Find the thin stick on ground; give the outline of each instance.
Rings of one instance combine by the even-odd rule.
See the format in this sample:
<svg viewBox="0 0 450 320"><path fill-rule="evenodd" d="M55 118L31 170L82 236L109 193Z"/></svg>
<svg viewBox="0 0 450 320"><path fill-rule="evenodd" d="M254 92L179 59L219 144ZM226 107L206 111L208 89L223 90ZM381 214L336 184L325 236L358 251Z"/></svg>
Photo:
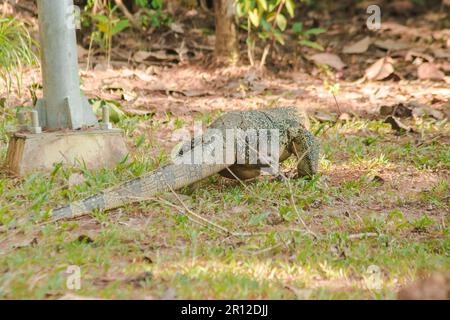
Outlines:
<svg viewBox="0 0 450 320"><path fill-rule="evenodd" d="M223 234L228 235L230 235L226 232L225 232L221 229L217 229L216 226L209 223L206 224L195 219L184 211L183 212L183 208L172 203L171 202L159 197L154 198L156 199L151 199L162 204L168 205L169 206L177 210L182 214L186 216L190 221L200 225L204 227L209 227L210 229L213 225L212 229L218 231Z"/></svg>
<svg viewBox="0 0 450 320"><path fill-rule="evenodd" d="M188 212L195 217L209 224L226 233L230 235L233 233L226 228L222 226L218 225L199 215L191 210L184 202L168 183L166 183L166 184L170 190L174 195L187 212Z"/></svg>
<svg viewBox="0 0 450 320"><path fill-rule="evenodd" d="M188 213L201 220L219 229L223 232L227 233L229 235L239 237L247 236L251 236L266 235L266 233L247 233L235 232L231 231L226 228L211 221L205 218L191 210L184 202L168 183L166 183L168 187L170 190Z"/></svg>

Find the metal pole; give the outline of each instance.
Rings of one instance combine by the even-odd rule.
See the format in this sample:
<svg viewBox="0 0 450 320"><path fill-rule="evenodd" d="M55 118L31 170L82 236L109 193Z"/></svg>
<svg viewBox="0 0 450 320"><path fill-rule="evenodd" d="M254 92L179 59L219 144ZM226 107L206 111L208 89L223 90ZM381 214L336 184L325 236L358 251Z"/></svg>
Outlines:
<svg viewBox="0 0 450 320"><path fill-rule="evenodd" d="M76 37L73 0L37 0L38 8L40 36L42 59L42 70L44 99L39 101L36 106L39 113L39 121L42 127L50 129L78 129L84 126L90 126L97 125L97 120L85 97L80 93L80 84L78 72Z"/></svg>
<svg viewBox="0 0 450 320"><path fill-rule="evenodd" d="M30 130L31 128L31 133L38 134L42 132L42 130L39 123L38 113L36 110L32 110L31 113L31 125Z"/></svg>
<svg viewBox="0 0 450 320"><path fill-rule="evenodd" d="M102 121L101 128L105 130L109 130L112 129L112 125L110 122L110 111L109 106L105 105L103 106L102 107Z"/></svg>

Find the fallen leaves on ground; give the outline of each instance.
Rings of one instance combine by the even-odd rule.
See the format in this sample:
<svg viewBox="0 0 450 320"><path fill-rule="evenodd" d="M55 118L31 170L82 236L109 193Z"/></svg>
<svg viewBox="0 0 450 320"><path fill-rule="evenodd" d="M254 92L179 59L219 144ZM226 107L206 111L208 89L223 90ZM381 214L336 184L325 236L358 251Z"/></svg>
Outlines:
<svg viewBox="0 0 450 320"><path fill-rule="evenodd" d="M378 40L374 42L374 45L382 49L388 50L391 51L395 51L407 49L409 46L408 44L394 40L390 39L386 39L388 40Z"/></svg>
<svg viewBox="0 0 450 320"><path fill-rule="evenodd" d="M380 109L380 114L383 116L387 116L392 115L398 117L411 117L412 115L412 109L402 103L386 106L381 106Z"/></svg>
<svg viewBox="0 0 450 320"><path fill-rule="evenodd" d="M418 67L417 72L418 78L422 80L443 80L445 77L445 75L435 64L431 63L423 63Z"/></svg>
<svg viewBox="0 0 450 320"><path fill-rule="evenodd" d="M438 120L442 120L445 116L444 113L427 105L414 100L407 103L399 103L392 105L384 105L380 107L380 116L393 116L401 118L416 117L432 117Z"/></svg>
<svg viewBox="0 0 450 320"><path fill-rule="evenodd" d="M352 44L350 44L344 47L342 51L345 54L358 54L366 52L372 42L371 38L367 36L367 37L364 38Z"/></svg>
<svg viewBox="0 0 450 320"><path fill-rule="evenodd" d="M337 118L337 115L334 113L323 111L316 111L314 114L314 118L315 118L321 122L335 122Z"/></svg>
<svg viewBox="0 0 450 320"><path fill-rule="evenodd" d="M344 69L347 65L342 61L340 57L335 54L329 53L319 53L311 56L310 59L314 61L315 63L320 64L324 64L330 66L335 69L339 71Z"/></svg>
<svg viewBox="0 0 450 320"><path fill-rule="evenodd" d="M387 123L391 125L392 129L396 131L397 133L414 132L414 130L410 127L401 122L399 119L393 116L389 116L385 119L385 123Z"/></svg>
<svg viewBox="0 0 450 320"><path fill-rule="evenodd" d="M365 76L367 80L381 80L385 79L391 75L395 70L393 65L394 63L393 59L390 57L384 57L378 60L368 68L367 68L365 72Z"/></svg>

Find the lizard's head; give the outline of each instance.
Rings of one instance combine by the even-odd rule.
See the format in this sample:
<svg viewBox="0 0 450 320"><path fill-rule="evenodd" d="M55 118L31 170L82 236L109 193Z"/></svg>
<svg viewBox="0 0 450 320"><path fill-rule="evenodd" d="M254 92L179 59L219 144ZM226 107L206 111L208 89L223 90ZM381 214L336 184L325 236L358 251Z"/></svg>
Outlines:
<svg viewBox="0 0 450 320"><path fill-rule="evenodd" d="M318 139L309 131L310 127L309 119L306 112L303 108L299 107L291 107L292 116L296 118L298 122L302 124L305 127L300 131L304 131L298 136L296 141L298 149L295 151L301 158L298 164L298 172L299 176L311 176L317 173L319 159L320 147L320 143Z"/></svg>
<svg viewBox="0 0 450 320"><path fill-rule="evenodd" d="M301 152L300 156L302 157L297 166L299 176L311 176L317 173L320 153L320 144L319 140L312 135L309 131L305 130L305 131L301 139L301 143L299 147Z"/></svg>

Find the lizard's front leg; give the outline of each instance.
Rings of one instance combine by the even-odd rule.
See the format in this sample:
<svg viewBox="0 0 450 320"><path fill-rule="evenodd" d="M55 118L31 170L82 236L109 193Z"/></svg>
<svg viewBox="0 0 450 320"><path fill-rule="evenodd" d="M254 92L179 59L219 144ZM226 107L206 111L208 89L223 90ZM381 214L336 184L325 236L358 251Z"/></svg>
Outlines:
<svg viewBox="0 0 450 320"><path fill-rule="evenodd" d="M292 153L296 155L298 162L297 166L298 176L311 176L317 173L319 158L320 147L320 143L318 139L313 136L309 131L302 127L295 130L296 131L291 131L291 149Z"/></svg>
<svg viewBox="0 0 450 320"><path fill-rule="evenodd" d="M264 163L252 164L247 163L245 164L235 164L228 168L220 172L220 175L227 178L234 179L246 180L253 179L257 177L261 174L261 168L270 166L270 160L266 157L275 156L270 154L266 155L263 153L263 155L258 154L258 159L264 159ZM277 153L279 164L291 156L292 152L290 147L288 147L289 143L288 144L289 139L287 135L283 135L281 141L279 141L279 150L278 148ZM248 162L248 156L246 160Z"/></svg>

